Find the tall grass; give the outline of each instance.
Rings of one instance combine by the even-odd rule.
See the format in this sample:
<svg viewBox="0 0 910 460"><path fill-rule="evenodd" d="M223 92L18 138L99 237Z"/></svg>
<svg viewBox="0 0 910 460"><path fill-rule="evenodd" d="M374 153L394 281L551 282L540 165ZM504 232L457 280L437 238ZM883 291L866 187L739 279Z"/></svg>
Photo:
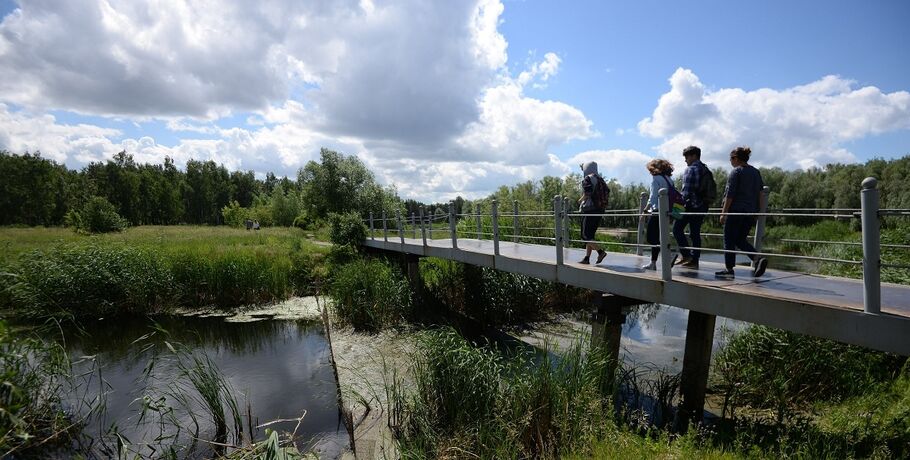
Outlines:
<svg viewBox="0 0 910 460"><path fill-rule="evenodd" d="M604 354L596 349L584 352L580 342L557 359L550 353L537 354L527 351L504 354L489 346L475 346L450 329L422 332L409 371L414 383L412 387L404 386L400 380L391 382L392 426L398 438L403 458L552 458L583 447L601 436L609 423L611 383L608 379L610 364Z"/></svg>
<svg viewBox="0 0 910 460"><path fill-rule="evenodd" d="M356 259L337 268L333 276L330 291L336 316L342 321L361 331L373 332L402 323L411 314L412 302L412 292L403 274L395 267L384 261L369 259Z"/></svg>
<svg viewBox="0 0 910 460"><path fill-rule="evenodd" d="M69 363L65 352L59 346L22 333L13 334L4 322L0 321L0 458L15 458L37 454L39 450L65 445L81 428L80 421L64 411L62 400L71 378Z"/></svg>
<svg viewBox="0 0 910 460"><path fill-rule="evenodd" d="M191 227L138 227L120 234L86 237L45 229L0 229L0 250L5 256L0 271L0 307L37 315L64 312L76 315L101 314L128 311L153 313L172 307L214 306L224 308L280 300L296 293L310 293L326 272L320 266L328 249L309 243L299 229L273 229L265 234L232 229Z"/></svg>

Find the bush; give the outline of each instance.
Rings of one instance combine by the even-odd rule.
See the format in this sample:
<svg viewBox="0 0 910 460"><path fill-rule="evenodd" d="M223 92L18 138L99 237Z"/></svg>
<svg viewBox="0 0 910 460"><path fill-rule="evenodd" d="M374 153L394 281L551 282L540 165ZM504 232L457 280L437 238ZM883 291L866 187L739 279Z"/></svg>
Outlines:
<svg viewBox="0 0 910 460"><path fill-rule="evenodd" d="M383 261L359 259L340 267L334 275L330 290L336 314L340 320L361 331L374 332L397 324L410 315L411 303L411 291L407 281L400 272Z"/></svg>
<svg viewBox="0 0 910 460"><path fill-rule="evenodd" d="M80 212L70 211L65 218L67 224L74 227L78 231L89 233L98 233L119 232L123 230L128 226L128 222L117 213L115 207L103 197L93 196L86 204Z"/></svg>
<svg viewBox="0 0 910 460"><path fill-rule="evenodd" d="M367 234L367 228L363 223L359 215L355 213L351 213L337 214L333 213L328 216L329 223L331 228L330 235L331 242L336 245L345 245L355 247L361 245L366 238Z"/></svg>
<svg viewBox="0 0 910 460"><path fill-rule="evenodd" d="M734 407L744 404L777 410L778 423L782 423L796 405L820 401L837 401L860 394L879 383L893 379L898 373L905 358L860 347L762 326L753 326L733 336L717 357L714 368L725 390L728 403Z"/></svg>
<svg viewBox="0 0 910 460"><path fill-rule="evenodd" d="M235 200L222 208L222 216L223 214L225 224L234 227L244 227L245 222L249 217L250 214L249 209L239 206L241 205Z"/></svg>

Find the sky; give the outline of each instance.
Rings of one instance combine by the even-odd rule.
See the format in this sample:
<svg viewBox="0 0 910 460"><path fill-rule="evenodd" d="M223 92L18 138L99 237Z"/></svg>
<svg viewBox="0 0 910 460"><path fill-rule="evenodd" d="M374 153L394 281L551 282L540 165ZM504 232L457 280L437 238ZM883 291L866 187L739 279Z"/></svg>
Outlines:
<svg viewBox="0 0 910 460"><path fill-rule="evenodd" d="M167 155L183 166L188 159L213 160L231 169L296 177L296 171L326 148L359 157L384 185L393 185L401 196L427 202L486 196L500 186L579 171L581 162L597 161L604 176L626 184L647 181L646 161L660 157L683 166L682 148L698 144L709 167L728 167L727 154L739 144L752 147L752 165L796 169L910 155L910 2L903 0L853 1L622 1L378 0L256 1L0 0L0 148L14 153L35 152L76 169L124 150L140 162L161 163Z"/></svg>

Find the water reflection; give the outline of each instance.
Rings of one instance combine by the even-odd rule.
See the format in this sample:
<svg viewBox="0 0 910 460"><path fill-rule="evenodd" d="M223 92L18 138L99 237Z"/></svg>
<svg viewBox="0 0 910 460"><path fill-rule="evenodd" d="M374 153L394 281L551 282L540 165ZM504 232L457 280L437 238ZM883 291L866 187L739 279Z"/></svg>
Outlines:
<svg viewBox="0 0 910 460"><path fill-rule="evenodd" d="M91 437L87 444L96 456L102 456L110 442L112 427L133 444L149 443L158 434L157 427L139 419L144 395L164 395L178 372L165 361L171 349L166 344L181 344L195 353L205 353L218 368L238 394L237 398L246 426L251 420L253 438L264 439L266 430L257 426L276 419L297 419L305 414L296 432L300 450L318 449L321 457L336 457L348 444L348 434L340 416L337 398L337 385L331 366L328 344L319 323L303 321L261 321L242 323L227 322L220 318L176 317L158 317L153 320L141 317L119 317L102 319L83 325L84 333L66 333L66 348L74 359L87 356L74 367L75 374L90 380L78 382L79 393L74 399L84 400L104 393L106 410L92 422L85 432ZM295 430L296 420L269 425L270 429L288 432ZM206 456L207 449L203 448L191 456ZM155 371L148 373L148 366L154 359ZM182 422L188 426L193 422L184 418ZM249 425L243 431L249 433Z"/></svg>

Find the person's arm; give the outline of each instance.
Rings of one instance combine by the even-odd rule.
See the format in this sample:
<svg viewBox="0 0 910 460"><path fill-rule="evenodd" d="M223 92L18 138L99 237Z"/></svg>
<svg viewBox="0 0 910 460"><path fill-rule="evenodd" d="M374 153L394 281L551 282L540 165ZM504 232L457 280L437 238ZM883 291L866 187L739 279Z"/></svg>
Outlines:
<svg viewBox="0 0 910 460"><path fill-rule="evenodd" d="M738 185L739 177L739 169L734 169L730 174L726 185L725 196L720 218L719 220L721 224L724 224L726 220L726 216L733 204L733 196L734 196Z"/></svg>
<svg viewBox="0 0 910 460"><path fill-rule="evenodd" d="M731 197L725 197L720 218L720 224L724 224L726 220L726 213L728 213L731 206L732 206L733 200Z"/></svg>

